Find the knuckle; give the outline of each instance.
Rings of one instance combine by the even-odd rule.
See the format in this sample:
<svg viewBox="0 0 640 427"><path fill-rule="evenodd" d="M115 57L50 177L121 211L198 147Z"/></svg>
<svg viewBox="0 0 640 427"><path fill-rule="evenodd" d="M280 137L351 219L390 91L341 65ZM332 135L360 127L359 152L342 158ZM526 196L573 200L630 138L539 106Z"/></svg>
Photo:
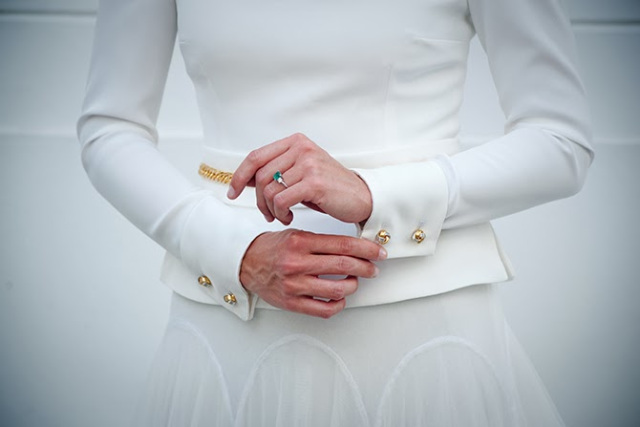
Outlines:
<svg viewBox="0 0 640 427"><path fill-rule="evenodd" d="M296 293L296 288L297 288L294 280L287 279L283 279L281 283L281 288L283 293L288 296L297 294Z"/></svg>
<svg viewBox="0 0 640 427"><path fill-rule="evenodd" d="M314 165L314 161L312 158L308 157L304 157L299 160L299 164L301 168L301 169L305 171L305 177L309 175L309 169L312 169Z"/></svg>
<svg viewBox="0 0 640 427"><path fill-rule="evenodd" d="M347 274L353 268L353 264L352 260L348 257L339 257L336 262L337 264L337 269L339 272Z"/></svg>
<svg viewBox="0 0 640 427"><path fill-rule="evenodd" d="M306 179L312 176L316 176L320 172L320 168L317 159L313 156L305 156L299 160L300 166L304 170L305 174L304 175Z"/></svg>
<svg viewBox="0 0 640 427"><path fill-rule="evenodd" d="M314 151L316 146L312 141L306 138L302 139L304 140L301 140L299 144L298 144L300 148L304 153L308 153Z"/></svg>
<svg viewBox="0 0 640 427"><path fill-rule="evenodd" d="M292 140L295 145L297 149L302 150L300 151L305 152L309 150L313 150L316 146L314 142L309 139L305 134L301 133L296 133L292 136Z"/></svg>
<svg viewBox="0 0 640 427"><path fill-rule="evenodd" d="M287 239L287 243L288 247L295 251L301 249L304 245L305 237L305 233L299 230L292 230L289 234Z"/></svg>
<svg viewBox="0 0 640 427"><path fill-rule="evenodd" d="M259 169L256 173L255 175L256 181L262 184L265 184L269 183L271 177L270 176L268 172L263 169Z"/></svg>
<svg viewBox="0 0 640 427"><path fill-rule="evenodd" d="M335 311L330 305L319 310L318 315L320 317L324 319L328 319L332 317L335 313Z"/></svg>
<svg viewBox="0 0 640 427"><path fill-rule="evenodd" d="M294 142L298 143L304 141L308 139L304 133L300 132L296 132L290 137L292 138Z"/></svg>
<svg viewBox="0 0 640 427"><path fill-rule="evenodd" d="M251 164L255 164L259 162L261 156L260 149L254 149L247 155L246 160Z"/></svg>
<svg viewBox="0 0 640 427"><path fill-rule="evenodd" d="M315 190L322 189L322 188L325 184L325 180L322 179L319 175L315 173L315 168L313 167L309 167L305 169L308 171L308 177L306 178L307 184L309 187Z"/></svg>
<svg viewBox="0 0 640 427"><path fill-rule="evenodd" d="M277 258L275 269L280 272L284 275L291 275L296 271L297 267L297 263L295 259L289 254L286 253ZM282 283L285 285L286 287L286 283Z"/></svg>
<svg viewBox="0 0 640 427"><path fill-rule="evenodd" d="M355 244L353 240L349 238L340 238L337 243L340 253L347 254L348 254L352 253L355 247Z"/></svg>
<svg viewBox="0 0 640 427"><path fill-rule="evenodd" d="M332 300L340 300L344 298L345 296L346 291L345 286L344 284L340 282L336 282L334 286L331 290L330 297L328 297Z"/></svg>
<svg viewBox="0 0 640 427"><path fill-rule="evenodd" d="M350 277L345 279L343 281L349 285L345 285L345 295L349 295L355 293L357 290L359 285L357 277Z"/></svg>
<svg viewBox="0 0 640 427"><path fill-rule="evenodd" d="M286 204L285 198L281 195L283 193L279 193L274 196L273 197L273 203L276 210L284 211L289 209L287 208L289 208Z"/></svg>
<svg viewBox="0 0 640 427"><path fill-rule="evenodd" d="M318 313L319 317L324 319L328 319L340 312L344 308L345 304L345 300L336 301L334 304L327 304L320 309Z"/></svg>
<svg viewBox="0 0 640 427"><path fill-rule="evenodd" d="M272 199L278 194L276 189L274 186L266 185L263 189L263 193L264 197L271 199Z"/></svg>
<svg viewBox="0 0 640 427"><path fill-rule="evenodd" d="M300 164L304 169L305 173L305 177L311 173L315 173L315 172L318 168L318 160L314 157L316 156L305 156L300 159Z"/></svg>

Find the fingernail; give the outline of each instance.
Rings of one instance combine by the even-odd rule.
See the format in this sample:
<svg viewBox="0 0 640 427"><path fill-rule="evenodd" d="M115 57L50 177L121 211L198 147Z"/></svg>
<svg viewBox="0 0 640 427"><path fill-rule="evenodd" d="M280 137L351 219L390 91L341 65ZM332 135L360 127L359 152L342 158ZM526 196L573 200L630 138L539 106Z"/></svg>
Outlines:
<svg viewBox="0 0 640 427"><path fill-rule="evenodd" d="M380 271L378 266L375 266L373 277L377 277Z"/></svg>
<svg viewBox="0 0 640 427"><path fill-rule="evenodd" d="M236 196L236 192L234 188L230 186L228 191L227 193L227 197L230 199L234 199Z"/></svg>
<svg viewBox="0 0 640 427"><path fill-rule="evenodd" d="M387 251L383 248L380 248L379 253L378 259L380 260L384 260L386 259L388 255Z"/></svg>

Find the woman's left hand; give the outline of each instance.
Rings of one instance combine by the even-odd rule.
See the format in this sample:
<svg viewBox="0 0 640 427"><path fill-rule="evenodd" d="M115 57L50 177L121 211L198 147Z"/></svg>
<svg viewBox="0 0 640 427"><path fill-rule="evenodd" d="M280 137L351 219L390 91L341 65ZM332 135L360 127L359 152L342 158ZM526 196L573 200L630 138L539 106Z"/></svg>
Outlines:
<svg viewBox="0 0 640 427"><path fill-rule="evenodd" d="M269 223L276 219L288 226L294 218L290 207L300 203L345 222L358 223L368 219L372 209L372 199L368 187L358 175L347 169L312 141L302 134L296 134L252 151L243 161L233 175L228 194L229 199L236 199L246 186L255 186L256 190L257 206ZM274 181L274 174L279 171L285 184Z"/></svg>

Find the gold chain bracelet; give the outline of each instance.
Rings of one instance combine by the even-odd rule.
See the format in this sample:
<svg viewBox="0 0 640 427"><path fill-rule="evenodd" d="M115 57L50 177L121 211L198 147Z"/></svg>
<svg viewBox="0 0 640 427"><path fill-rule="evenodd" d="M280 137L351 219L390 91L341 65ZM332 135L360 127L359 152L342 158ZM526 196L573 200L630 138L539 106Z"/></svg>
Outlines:
<svg viewBox="0 0 640 427"><path fill-rule="evenodd" d="M219 170L210 166L206 164L202 163L200 165L198 173L205 178L214 181L224 184L229 184L233 176L233 172L228 172Z"/></svg>

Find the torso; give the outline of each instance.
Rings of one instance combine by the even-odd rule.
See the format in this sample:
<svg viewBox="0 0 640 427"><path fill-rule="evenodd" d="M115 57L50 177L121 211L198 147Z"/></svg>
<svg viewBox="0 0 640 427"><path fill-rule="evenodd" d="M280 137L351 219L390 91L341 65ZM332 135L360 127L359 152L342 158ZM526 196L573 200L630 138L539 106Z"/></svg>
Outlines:
<svg viewBox="0 0 640 427"><path fill-rule="evenodd" d="M296 132L303 132L333 154L411 146L457 136L458 128L457 114L461 103L469 40L474 33L468 18L467 2L462 0L426 1L409 0L283 1L244 0L233 2L190 0L177 0L179 41L188 71L194 82L201 110L206 144L225 151L243 152Z"/></svg>

